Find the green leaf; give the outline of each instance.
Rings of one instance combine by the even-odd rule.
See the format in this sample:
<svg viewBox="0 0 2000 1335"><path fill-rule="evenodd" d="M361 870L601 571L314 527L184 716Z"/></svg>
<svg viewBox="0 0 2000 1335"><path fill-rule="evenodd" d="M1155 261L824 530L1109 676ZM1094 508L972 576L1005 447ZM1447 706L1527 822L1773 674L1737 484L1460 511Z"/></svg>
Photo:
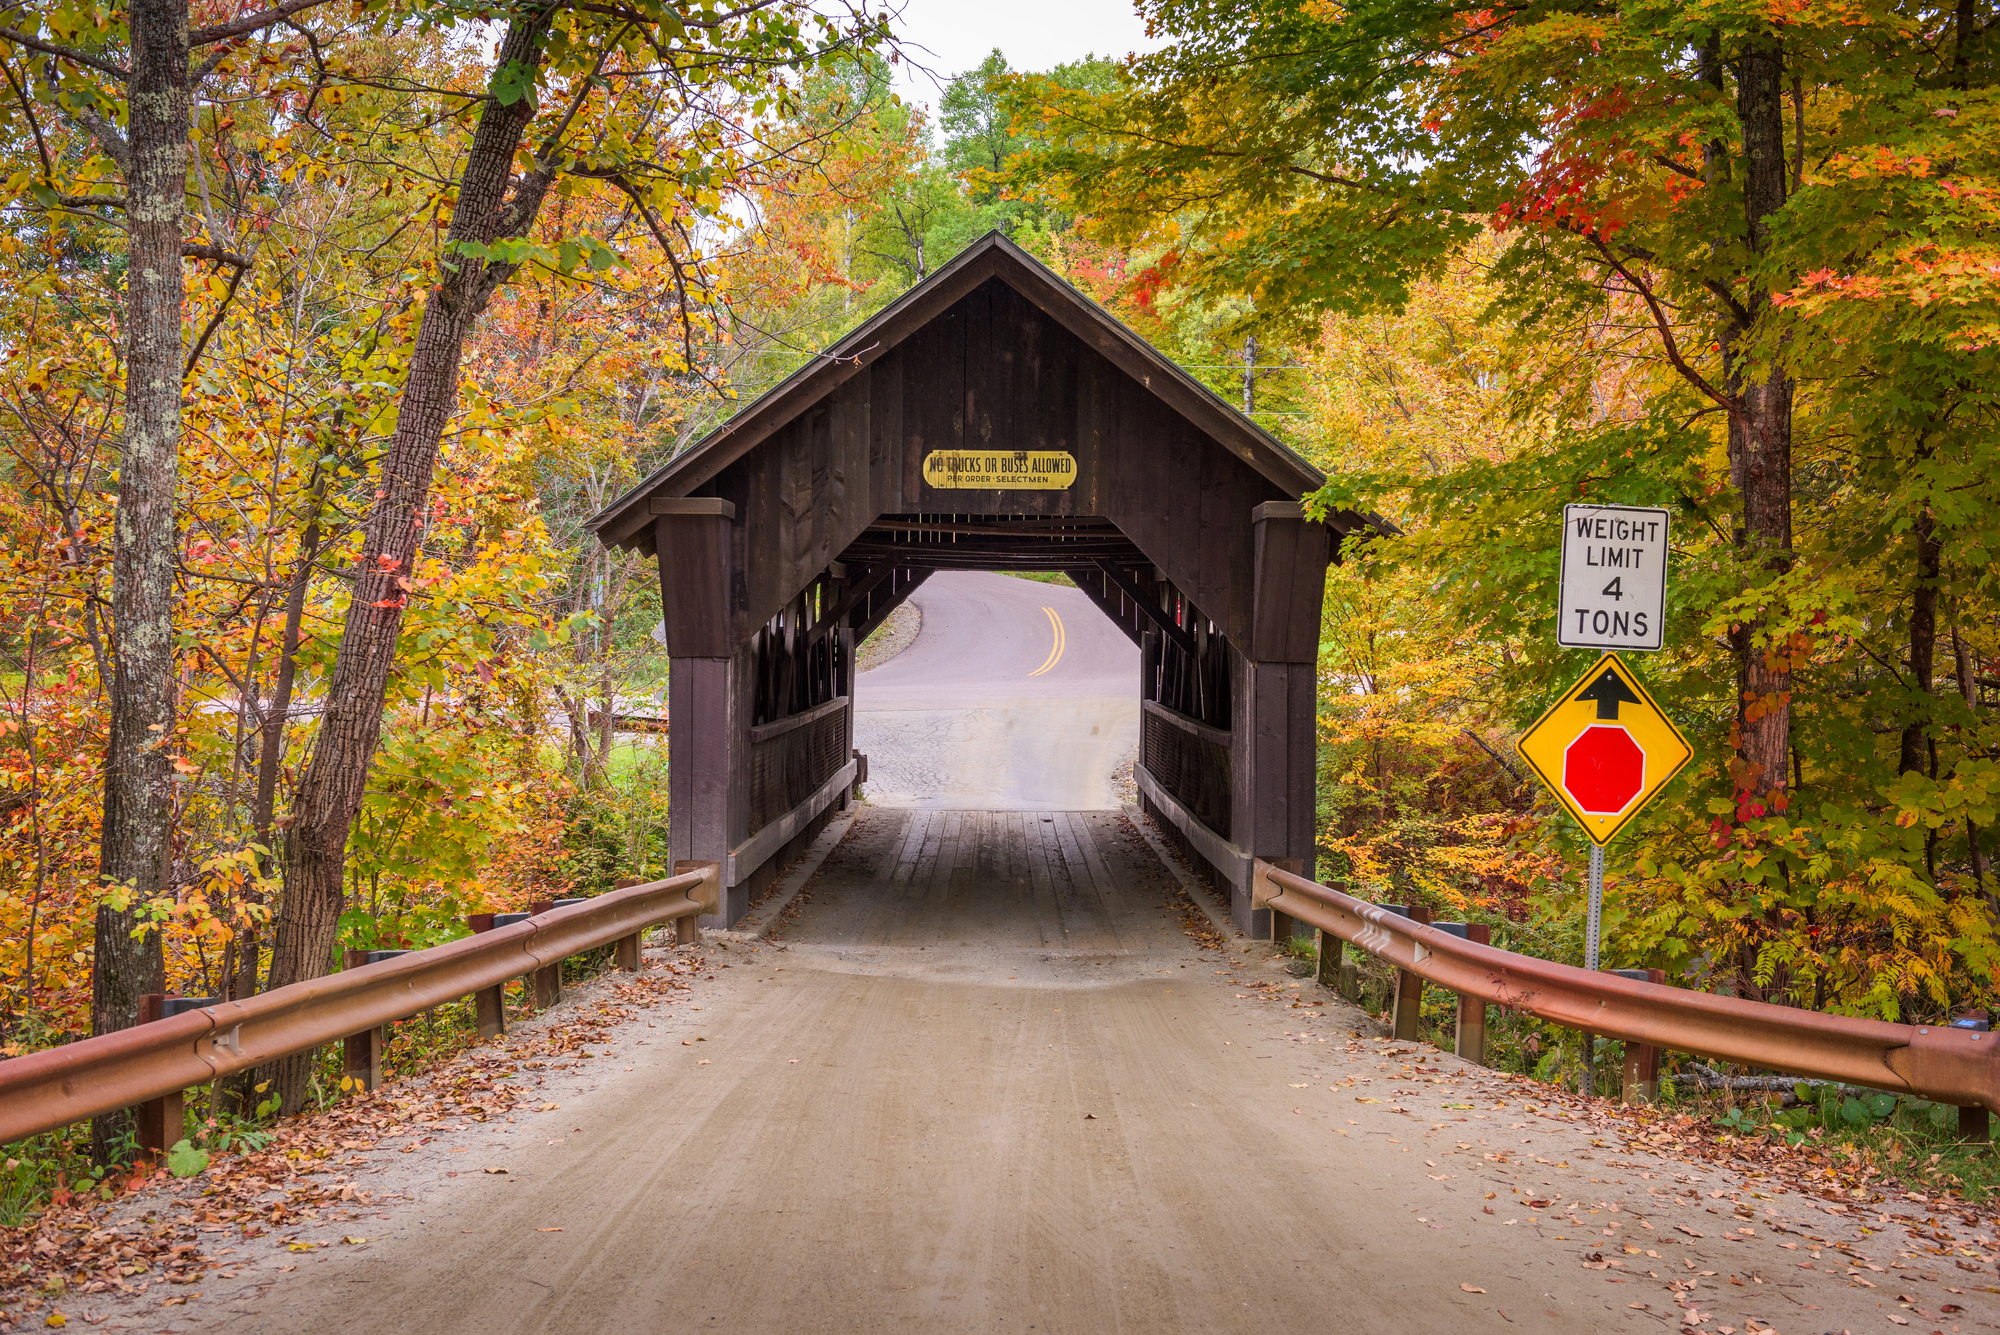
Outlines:
<svg viewBox="0 0 2000 1335"><path fill-rule="evenodd" d="M210 1163L210 1156L206 1151L193 1147L189 1139L183 1138L173 1145L167 1155L167 1169L176 1178L191 1177L203 1171Z"/></svg>
<svg viewBox="0 0 2000 1335"><path fill-rule="evenodd" d="M509 106L525 97L532 97L535 80L535 73L532 67L519 60L510 60L496 69L488 90L500 105Z"/></svg>

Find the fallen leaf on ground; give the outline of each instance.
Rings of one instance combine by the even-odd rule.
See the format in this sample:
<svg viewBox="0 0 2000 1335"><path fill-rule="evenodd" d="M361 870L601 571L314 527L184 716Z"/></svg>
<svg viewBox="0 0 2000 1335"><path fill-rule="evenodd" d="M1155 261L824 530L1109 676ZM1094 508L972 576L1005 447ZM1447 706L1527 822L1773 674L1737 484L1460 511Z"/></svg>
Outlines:
<svg viewBox="0 0 2000 1335"><path fill-rule="evenodd" d="M561 1227L542 1227L535 1230L541 1232L557 1232L566 1231Z"/></svg>
<svg viewBox="0 0 2000 1335"><path fill-rule="evenodd" d="M357 1236L345 1236L341 1239L344 1244L355 1245L366 1243L368 1241L365 1237Z"/></svg>
<svg viewBox="0 0 2000 1335"><path fill-rule="evenodd" d="M485 1173L503 1175L507 1174L508 1170L500 1167L488 1167L483 1170Z"/></svg>
<svg viewBox="0 0 2000 1335"><path fill-rule="evenodd" d="M1460 1286L1461 1290L1468 1293L1481 1294L1487 1293L1485 1289L1466 1283L1461 1282Z"/></svg>

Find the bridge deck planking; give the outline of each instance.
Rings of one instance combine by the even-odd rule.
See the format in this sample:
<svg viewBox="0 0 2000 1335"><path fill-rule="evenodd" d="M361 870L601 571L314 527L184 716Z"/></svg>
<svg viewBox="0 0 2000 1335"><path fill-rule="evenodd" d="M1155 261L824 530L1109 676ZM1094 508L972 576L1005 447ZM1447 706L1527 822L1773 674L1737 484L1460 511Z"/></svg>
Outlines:
<svg viewBox="0 0 2000 1335"><path fill-rule="evenodd" d="M1134 934L1123 921L1138 913L1122 887L1131 870L1114 871L1103 849L1122 819L1116 813L974 812L893 809L868 813L886 826L872 864L880 886L861 909L816 923L816 939L823 944L952 945L971 940L1000 945L1095 950L1150 948L1145 933Z"/></svg>

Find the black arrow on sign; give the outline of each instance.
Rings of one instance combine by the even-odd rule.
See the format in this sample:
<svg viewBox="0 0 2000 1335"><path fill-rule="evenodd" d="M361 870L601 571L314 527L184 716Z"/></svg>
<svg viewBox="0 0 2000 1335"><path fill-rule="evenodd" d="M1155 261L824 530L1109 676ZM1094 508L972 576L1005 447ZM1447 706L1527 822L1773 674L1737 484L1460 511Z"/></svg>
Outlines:
<svg viewBox="0 0 2000 1335"><path fill-rule="evenodd" d="M1580 701L1594 701L1597 707L1596 718L1600 720L1617 720L1621 703L1640 704L1640 700L1633 690L1613 668L1607 667L1599 677L1573 698Z"/></svg>

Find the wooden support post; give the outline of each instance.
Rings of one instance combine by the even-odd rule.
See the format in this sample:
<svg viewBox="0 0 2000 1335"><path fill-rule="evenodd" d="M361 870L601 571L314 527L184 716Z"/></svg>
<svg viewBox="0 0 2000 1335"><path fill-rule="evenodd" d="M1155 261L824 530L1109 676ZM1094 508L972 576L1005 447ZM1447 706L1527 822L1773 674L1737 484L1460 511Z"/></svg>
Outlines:
<svg viewBox="0 0 2000 1335"><path fill-rule="evenodd" d="M1620 1098L1627 1105L1653 1105L1658 1099L1658 1076L1661 1054L1660 1048L1628 1041L1625 1045ZM1663 983L1667 980L1663 969L1615 970L1620 976L1656 983Z"/></svg>
<svg viewBox="0 0 2000 1335"><path fill-rule="evenodd" d="M162 1159L167 1151L183 1137L183 1092L178 1090L140 1104L134 1109L138 1146L142 1154ZM166 994L145 994L140 999L138 1022L142 1024L162 1019Z"/></svg>
<svg viewBox="0 0 2000 1335"><path fill-rule="evenodd" d="M700 940L700 930L697 917L691 914L676 919L676 946L699 944Z"/></svg>
<svg viewBox="0 0 2000 1335"><path fill-rule="evenodd" d="M546 1010L556 1005L561 999L560 959L535 970L531 974L533 1003L537 1010ZM528 910L532 916L552 911L554 907L553 900L539 900L531 903Z"/></svg>
<svg viewBox="0 0 2000 1335"><path fill-rule="evenodd" d="M475 1012L478 1031L482 1039L489 1039L505 1035L505 982L474 992ZM466 920L468 928L476 934L492 930L494 915L490 913L470 915Z"/></svg>
<svg viewBox="0 0 2000 1335"><path fill-rule="evenodd" d="M1457 1000L1455 1052L1458 1057L1478 1065L1485 1065L1487 1003L1481 998L1460 994ZM1491 925L1468 923L1466 927L1466 940L1480 944L1491 944Z"/></svg>
<svg viewBox="0 0 2000 1335"><path fill-rule="evenodd" d="M383 1051L385 1044L385 1026L375 1026L361 1032L346 1036L343 1041L343 1076L357 1088L372 1091L381 1084ZM362 967L368 962L368 951L350 949L345 952L344 967L350 969Z"/></svg>
<svg viewBox="0 0 2000 1335"><path fill-rule="evenodd" d="M1393 1008L1393 1038L1402 1041L1417 1041L1421 1035L1421 1010L1424 981L1420 975L1410 971L1398 970ZM1420 906L1410 905L1406 914L1412 921L1428 924L1431 919L1430 909Z"/></svg>

